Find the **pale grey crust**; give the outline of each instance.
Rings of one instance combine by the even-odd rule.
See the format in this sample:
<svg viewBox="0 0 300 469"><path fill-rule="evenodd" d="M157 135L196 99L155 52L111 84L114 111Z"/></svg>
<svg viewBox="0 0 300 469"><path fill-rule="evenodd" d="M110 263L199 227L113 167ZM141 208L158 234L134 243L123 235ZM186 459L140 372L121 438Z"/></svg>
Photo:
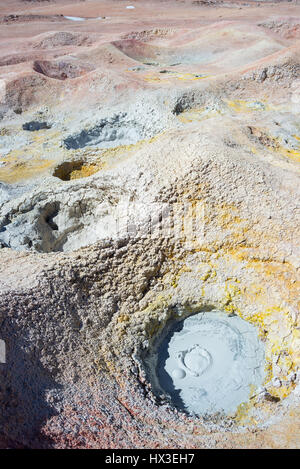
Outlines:
<svg viewBox="0 0 300 469"><path fill-rule="evenodd" d="M174 2L176 20L168 2L158 2L141 29L135 19L117 24L114 19L71 22L58 14L52 16L23 14L34 2L22 2L17 15L10 17L11 2L2 3L6 17L1 16L0 147L0 293L0 339L5 341L5 363L0 363L0 446L45 447L199 448L208 447L299 447L299 266L299 102L299 8L292 2L267 5L249 1L249 6L211 3L199 4ZM145 355L151 353L167 325L214 309L237 317L256 328L265 350L266 374L261 389L234 418L229 415L195 415L175 406L146 371ZM207 71L193 63L173 64L161 53L169 48L171 61L178 46L185 62L206 58L199 54L190 55L191 47L201 51L213 32L206 57L214 50L218 58ZM112 222L129 202L136 231L116 228ZM190 236L190 226L180 227L181 210L196 210L199 204L196 237ZM160 214L168 205L174 211L174 226L169 233L160 231ZM211 369L213 354L206 345L201 351L197 372ZM99 163L98 173L70 181L71 171ZM134 59L129 40L147 44ZM191 370L190 359L194 352L188 346L188 361L183 354L178 360ZM46 10L65 8L56 2L44 2ZM139 15L143 10L126 12L123 2L112 2L124 12ZM38 131L25 130L31 122L40 122ZM149 235L149 216L155 221L155 232ZM38 164L36 172L26 173L27 166ZM78 2L80 10L97 2ZM152 27L154 14L160 27ZM163 61L160 68L158 51ZM186 11L195 13L186 18Z"/></svg>
<svg viewBox="0 0 300 469"><path fill-rule="evenodd" d="M254 326L236 316L230 316L219 311L198 313L172 325L167 326L167 333L163 331L160 339L145 358L154 390L157 394L165 393L169 396L171 403L190 414L198 416L221 413L233 416L239 405L248 402L250 398L262 384L265 375L264 368L264 346L258 337L258 332Z"/></svg>

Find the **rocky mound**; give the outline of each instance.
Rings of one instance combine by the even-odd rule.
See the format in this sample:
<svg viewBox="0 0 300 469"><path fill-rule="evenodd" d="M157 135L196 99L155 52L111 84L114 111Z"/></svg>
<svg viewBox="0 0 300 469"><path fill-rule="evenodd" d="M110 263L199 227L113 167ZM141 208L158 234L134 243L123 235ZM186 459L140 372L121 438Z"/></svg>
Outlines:
<svg viewBox="0 0 300 469"><path fill-rule="evenodd" d="M283 17L292 29L298 8L294 3L242 2L210 2L137 2L134 9L126 10L124 2L26 3L17 1L11 20L0 24L0 39L7 47L0 77L0 448L299 448L300 342L299 285L299 224L300 100L298 36L269 26ZM21 20L27 15L32 24L32 38ZM23 62L8 59L27 52ZM36 23L38 14L51 20ZM71 21L59 15L82 18Z"/></svg>

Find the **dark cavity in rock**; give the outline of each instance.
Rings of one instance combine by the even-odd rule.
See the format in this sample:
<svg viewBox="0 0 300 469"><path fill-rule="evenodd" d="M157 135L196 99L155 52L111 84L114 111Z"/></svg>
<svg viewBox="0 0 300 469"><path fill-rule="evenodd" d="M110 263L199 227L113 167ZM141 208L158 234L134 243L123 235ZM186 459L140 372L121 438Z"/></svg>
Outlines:
<svg viewBox="0 0 300 469"><path fill-rule="evenodd" d="M38 131L42 129L49 129L52 127L47 122L31 121L30 122L24 123L22 126L23 130L30 131Z"/></svg>

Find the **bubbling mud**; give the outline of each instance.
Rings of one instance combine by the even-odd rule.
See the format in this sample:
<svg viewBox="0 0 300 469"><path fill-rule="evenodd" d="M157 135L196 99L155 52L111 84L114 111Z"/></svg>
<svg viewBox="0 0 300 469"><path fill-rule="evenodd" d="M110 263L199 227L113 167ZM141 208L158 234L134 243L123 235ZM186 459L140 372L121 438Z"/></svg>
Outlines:
<svg viewBox="0 0 300 469"><path fill-rule="evenodd" d="M174 406L193 415L201 416L205 415L222 414L233 416L239 405L248 401L255 389L262 385L264 378L264 347L258 336L257 331L254 326L237 316L232 316L216 310L208 312L201 312L169 327L165 333L158 341L151 355L147 360L154 392L166 395Z"/></svg>

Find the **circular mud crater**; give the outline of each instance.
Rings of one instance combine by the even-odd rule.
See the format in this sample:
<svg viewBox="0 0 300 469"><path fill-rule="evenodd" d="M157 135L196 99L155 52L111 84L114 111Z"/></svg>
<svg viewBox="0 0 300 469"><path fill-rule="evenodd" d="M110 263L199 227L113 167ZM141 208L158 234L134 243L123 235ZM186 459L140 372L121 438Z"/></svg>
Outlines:
<svg viewBox="0 0 300 469"><path fill-rule="evenodd" d="M148 375L154 394L166 396L173 406L186 412L191 415L201 416L218 414L232 416L236 413L240 404L247 402L255 390L262 385L265 374L264 370L265 354L263 345L254 326L237 316L227 314L217 310L206 312L200 312L181 321L168 325L154 344L152 349L144 359Z"/></svg>

